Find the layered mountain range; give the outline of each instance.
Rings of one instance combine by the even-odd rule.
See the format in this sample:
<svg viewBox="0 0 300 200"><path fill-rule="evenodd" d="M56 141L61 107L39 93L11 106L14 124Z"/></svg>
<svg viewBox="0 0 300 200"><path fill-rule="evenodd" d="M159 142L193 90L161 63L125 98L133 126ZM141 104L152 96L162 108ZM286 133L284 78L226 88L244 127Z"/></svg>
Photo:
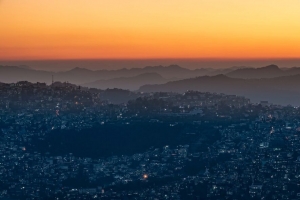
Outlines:
<svg viewBox="0 0 300 200"><path fill-rule="evenodd" d="M141 87L138 91L147 92L177 92L182 93L188 90L192 90L206 92L212 92L236 95L244 96L250 98L252 102L268 101L275 104L287 105L289 104L297 106L300 106L300 75L299 74L295 75L272 78L252 79L231 78L225 75L205 76L177 81L169 82L164 84L150 85L146 85Z"/></svg>
<svg viewBox="0 0 300 200"><path fill-rule="evenodd" d="M113 88L118 88L122 89L135 90L139 89L140 86L148 84L159 84L166 83L173 80L173 81L177 80L176 78L170 79L163 78L162 76L157 73L146 73L131 77L124 77L116 78L105 80L100 80L89 83L84 84L82 85L87 87L94 88L102 89Z"/></svg>
<svg viewBox="0 0 300 200"><path fill-rule="evenodd" d="M259 68L243 68L234 70L225 74L229 77L236 78L250 79L267 78L273 78L283 76L288 76L300 74L300 69L299 67L289 68L284 68L282 69L275 65L270 65L265 67Z"/></svg>
<svg viewBox="0 0 300 200"><path fill-rule="evenodd" d="M221 69L203 68L194 70L183 68L177 65L163 66L150 66L142 68L138 68L113 70L97 70L95 71L83 68L75 68L68 71L58 72L54 72L38 70L34 70L27 66L0 66L0 78L1 82L6 82L6 83L26 80L32 82L42 82L51 83L53 74L55 81L70 82L76 84L82 84L89 83L101 80L105 80L138 76L142 74L146 74L157 73L165 79L182 79L191 78L199 76L211 76L221 74L234 78L252 79L255 78L270 78L300 74L300 68L297 67L282 69L275 65L260 68L236 67Z"/></svg>
<svg viewBox="0 0 300 200"><path fill-rule="evenodd" d="M75 68L71 70L62 72L54 72L35 70L25 66L0 66L0 82L7 83L11 83L25 80L32 82L45 82L49 85L52 81L52 75L55 81L66 82L87 87L102 89L115 88L146 92L155 92L159 91L168 92L184 92L188 90L196 90L206 92L213 92L247 96L254 102L258 102L262 100L267 100L273 103L284 104L300 105L300 68L296 67L292 68L280 68L275 65L271 65L261 68L235 67L223 69L209 69L205 68L192 70L175 65L165 67L163 66L158 66L139 68L112 70L98 70L94 71L82 68Z"/></svg>
<svg viewBox="0 0 300 200"><path fill-rule="evenodd" d="M175 78L191 78L191 77L207 75L212 72L217 71L210 69L200 69L192 70L183 68L176 65L172 65L167 67L159 66L147 67L143 68L139 68L112 70L98 70L94 71L83 68L75 68L71 70L67 71L59 72L53 72L37 70L32 69L21 66L0 66L0 81L8 83L26 80L32 82L42 82L51 83L53 74L55 81L70 82L76 84L83 84L97 81L102 80L106 80L120 78L132 77L148 73L156 73L160 75L166 79Z"/></svg>
<svg viewBox="0 0 300 200"><path fill-rule="evenodd" d="M69 82L74 84L102 89L111 88L119 88L132 90L136 90L141 86L147 84L158 84L167 82L172 80L176 80L190 78L198 76L223 74L230 72L238 68L237 67L222 69L198 69L192 70L181 67L177 65L171 65L166 67L162 66L154 66L150 67L126 69L112 70L97 70L95 71L83 68L75 68L68 71L58 72L54 72L38 70L34 70L27 66L0 66L0 82L11 83L20 81L39 82L44 82L51 85L52 80L62 82Z"/></svg>

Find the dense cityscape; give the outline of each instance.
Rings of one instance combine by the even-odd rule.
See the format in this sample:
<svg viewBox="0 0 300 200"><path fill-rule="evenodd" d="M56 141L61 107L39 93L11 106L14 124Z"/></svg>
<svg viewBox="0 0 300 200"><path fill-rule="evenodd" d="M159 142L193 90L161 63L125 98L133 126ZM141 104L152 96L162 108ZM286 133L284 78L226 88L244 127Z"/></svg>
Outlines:
<svg viewBox="0 0 300 200"><path fill-rule="evenodd" d="M189 91L183 94L171 93L135 93L116 89L112 90L103 90L83 88L66 83L56 83L49 85L39 83L19 82L15 84L0 84L0 117L0 196L4 199L295 199L300 198L300 188L299 184L300 174L299 136L300 132L300 111L297 107L272 105L264 101L259 104L253 104L246 98L233 95L218 94ZM129 100L125 103L111 103L121 98Z"/></svg>

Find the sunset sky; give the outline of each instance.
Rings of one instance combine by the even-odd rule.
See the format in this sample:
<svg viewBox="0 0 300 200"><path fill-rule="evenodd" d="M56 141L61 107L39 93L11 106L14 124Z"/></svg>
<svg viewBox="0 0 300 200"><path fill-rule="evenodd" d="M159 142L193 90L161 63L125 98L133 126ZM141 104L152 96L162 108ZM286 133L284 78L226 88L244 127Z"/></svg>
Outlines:
<svg viewBox="0 0 300 200"><path fill-rule="evenodd" d="M194 0L0 0L0 60L72 59L107 58L113 59L118 58L128 59L139 58L300 58L300 0L294 0Z"/></svg>

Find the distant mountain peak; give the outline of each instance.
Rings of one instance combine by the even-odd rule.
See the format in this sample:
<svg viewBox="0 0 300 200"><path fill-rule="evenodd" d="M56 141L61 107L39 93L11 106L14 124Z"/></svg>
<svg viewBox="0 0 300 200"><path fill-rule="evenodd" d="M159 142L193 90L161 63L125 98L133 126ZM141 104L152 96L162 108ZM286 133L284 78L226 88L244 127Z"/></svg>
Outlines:
<svg viewBox="0 0 300 200"><path fill-rule="evenodd" d="M171 65L170 65L166 67L173 68L183 68L178 65L173 65L175 64Z"/></svg>
<svg viewBox="0 0 300 200"><path fill-rule="evenodd" d="M211 77L221 78L225 78L223 77L229 78L225 75L223 74L219 74Z"/></svg>
<svg viewBox="0 0 300 200"><path fill-rule="evenodd" d="M259 68L250 68L238 69L230 72L226 74L229 77L234 78L253 79L268 78L272 78L276 77L283 76L286 74L288 75L292 75L293 73L292 71L291 74L287 74L289 70L284 70L280 69L277 65L272 64L267 66Z"/></svg>
<svg viewBox="0 0 300 200"><path fill-rule="evenodd" d="M84 68L78 67L76 67L70 70L71 71L91 71L91 70Z"/></svg>
<svg viewBox="0 0 300 200"><path fill-rule="evenodd" d="M160 65L156 66L147 66L141 69L155 68L166 68L181 69L185 69L183 68L178 65L172 64L173 65L164 66Z"/></svg>
<svg viewBox="0 0 300 200"><path fill-rule="evenodd" d="M270 64L272 65L269 65L265 67L259 68L262 69L276 69L276 70L280 68L276 65L274 64Z"/></svg>
<svg viewBox="0 0 300 200"><path fill-rule="evenodd" d="M140 86L148 84L159 84L168 82L160 74L156 73L148 72L150 73L145 73L130 77L122 77L104 80L100 80L84 84L85 86L90 87L102 89L111 88L119 88L124 89L135 90L139 88Z"/></svg>

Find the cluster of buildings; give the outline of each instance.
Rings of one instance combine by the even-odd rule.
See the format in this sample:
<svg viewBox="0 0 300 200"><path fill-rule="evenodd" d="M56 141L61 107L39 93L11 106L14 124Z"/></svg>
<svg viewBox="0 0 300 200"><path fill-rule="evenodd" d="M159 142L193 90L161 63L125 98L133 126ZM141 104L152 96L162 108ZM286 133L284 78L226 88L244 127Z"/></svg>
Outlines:
<svg viewBox="0 0 300 200"><path fill-rule="evenodd" d="M26 82L20 82L16 84L0 84L0 198L7 199L300 199L300 109L290 106L286 107L271 105L252 104L246 98L229 95L204 93L189 91L184 94L162 93L154 93L142 98L162 100L169 103L161 105L166 107L144 115L130 111L126 104L112 105L107 103L97 91L66 84L48 86L44 84L34 84ZM43 142L48 134L57 129L76 131L107 123L121 123L147 119L151 123L162 123L165 119L172 127L176 126L185 119L192 120L194 124L203 129L196 129L192 132L186 129L183 137L193 137L193 140L183 140L182 144L171 146L167 144L130 155L114 155L98 158L91 156L82 157L71 152L67 154L54 155L33 150L30 146L34 137ZM220 135L213 140L204 140L202 132L207 127ZM177 115L185 112L191 115Z"/></svg>

